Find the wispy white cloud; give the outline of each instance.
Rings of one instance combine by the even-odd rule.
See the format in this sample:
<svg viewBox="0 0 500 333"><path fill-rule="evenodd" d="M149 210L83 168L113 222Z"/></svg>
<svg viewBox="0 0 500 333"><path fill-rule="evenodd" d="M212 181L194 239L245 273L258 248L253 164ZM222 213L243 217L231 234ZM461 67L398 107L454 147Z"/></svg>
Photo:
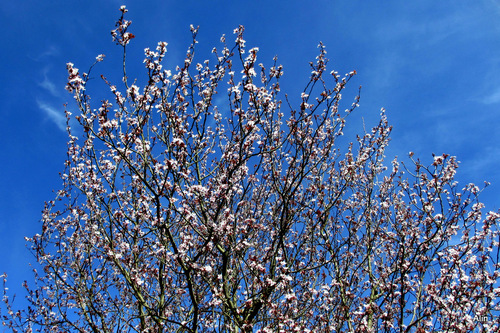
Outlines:
<svg viewBox="0 0 500 333"><path fill-rule="evenodd" d="M500 103L500 87L495 90L492 93L481 99L481 102L485 104L493 104Z"/></svg>
<svg viewBox="0 0 500 333"><path fill-rule="evenodd" d="M44 80L41 82L39 82L39 86L43 88L49 92L52 96L56 97L60 97L60 95L59 91L54 83L48 79L48 78L45 74Z"/></svg>
<svg viewBox="0 0 500 333"><path fill-rule="evenodd" d="M49 45L44 51L40 53L35 56L28 56L32 59L36 61L43 61L47 59L45 58L51 58L60 54L60 50L57 46L53 45Z"/></svg>
<svg viewBox="0 0 500 333"><path fill-rule="evenodd" d="M43 110L50 120L55 123L60 130L65 131L66 131L66 119L62 111L43 101L39 100L37 100L37 104L40 109Z"/></svg>
<svg viewBox="0 0 500 333"><path fill-rule="evenodd" d="M49 78L49 74L50 70L49 67L45 67L42 72L43 72L43 81L38 82L38 86L44 89L49 95L45 94L45 100L36 99L36 102L38 106L48 117L51 121L57 125L57 127L63 131L66 131L66 119L62 109L53 107L54 104L61 99L61 95L60 90L54 82ZM51 96L56 102L47 102L47 97Z"/></svg>
<svg viewBox="0 0 500 333"><path fill-rule="evenodd" d="M455 43L458 41L463 41L476 40L479 35L491 34L491 31L484 31L484 27L485 21L498 19L498 13L487 10L492 7L486 3L478 4L482 1L466 3L456 6L449 6L444 3L436 7L433 2L427 2L417 3L414 8L414 12L420 12L420 16L407 9L407 5L403 5L397 9L375 28L374 32L376 37L381 40L388 40L409 41L413 42L412 48L429 47L444 43Z"/></svg>

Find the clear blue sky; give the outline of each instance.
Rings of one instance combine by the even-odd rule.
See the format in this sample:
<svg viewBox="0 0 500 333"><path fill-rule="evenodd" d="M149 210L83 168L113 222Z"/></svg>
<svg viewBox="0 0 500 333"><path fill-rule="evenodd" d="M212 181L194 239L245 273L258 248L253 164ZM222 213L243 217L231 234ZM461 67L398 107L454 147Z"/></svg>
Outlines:
<svg viewBox="0 0 500 333"><path fill-rule="evenodd" d="M132 20L131 30L136 36L129 48L129 63L134 73L141 73L143 48L156 46L157 41L169 42L167 62L172 68L181 63L190 39L189 24L200 25L198 60L210 57L209 50L218 43L220 36L225 33L231 40L233 28L245 24L247 47L260 47L259 61L269 65L276 53L285 71L281 91L296 95L307 81L309 73L308 62L315 59L319 40L326 44L331 68L343 73L356 69L358 73L345 97L350 103L359 85L363 86L360 107L353 119L349 133L361 132L361 116L369 126L376 121L381 107L386 108L389 120L394 126L391 145L387 153L388 162L397 154L403 161L410 150L427 162L432 159L431 153L456 155L461 163L457 176L461 183L490 181L492 185L484 192L482 197L489 210L500 208L500 6L499 0L345 1L328 0L248 1L191 0L131 1L17 0L0 3L0 21L4 26L0 35L0 109L2 129L0 133L1 164L0 207L0 272L8 272L10 291L19 291L22 280L32 278L28 264L35 261L25 247L24 236L36 234L41 226L39 222L44 201L54 199L53 191L60 188L60 175L66 155L66 135L63 122L64 102L74 111L73 98L63 89L67 75L65 65L69 61L83 71L87 70L97 55L104 52L107 56L94 73L102 73L117 79L119 50L111 41L110 31L119 15L118 7L124 3L130 11L127 18Z"/></svg>

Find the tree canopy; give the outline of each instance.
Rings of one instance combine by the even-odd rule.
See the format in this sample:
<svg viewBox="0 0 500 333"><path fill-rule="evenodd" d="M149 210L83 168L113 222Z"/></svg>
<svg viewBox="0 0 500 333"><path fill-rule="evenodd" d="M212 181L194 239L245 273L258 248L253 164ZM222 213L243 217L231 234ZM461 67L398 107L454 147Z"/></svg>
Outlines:
<svg viewBox="0 0 500 333"><path fill-rule="evenodd" d="M454 179L458 164L455 158L446 154L435 156L431 165L424 165L410 153L411 166L398 161L384 162L391 129L383 109L378 123L349 144L339 144L348 118L358 106L359 96L343 108L342 92L356 72L341 75L327 69L326 49L322 44L300 97L284 96L279 87L284 73L276 57L269 68L257 62L258 48L246 49L242 25L234 30L235 42L228 44L223 36L211 59L199 62L195 56L197 28L191 27L192 41L183 63L173 71L162 67L168 44L162 42L145 52L146 83L141 87L127 75L126 51L135 36L129 31L131 21L125 20L125 6L111 36L123 52L123 81L116 84L101 76L109 88L109 99L96 103L88 93L90 73L105 59L101 54L86 74L69 62L67 90L73 94L80 111L74 116L67 110L68 150L62 185L55 199L46 203L41 233L28 239L38 264L34 284L26 284L29 308L17 311L5 290L3 324L15 331L74 332L469 332L477 328L491 332L499 330L499 212L483 213L484 205L478 201L479 188L471 183L463 187Z"/></svg>

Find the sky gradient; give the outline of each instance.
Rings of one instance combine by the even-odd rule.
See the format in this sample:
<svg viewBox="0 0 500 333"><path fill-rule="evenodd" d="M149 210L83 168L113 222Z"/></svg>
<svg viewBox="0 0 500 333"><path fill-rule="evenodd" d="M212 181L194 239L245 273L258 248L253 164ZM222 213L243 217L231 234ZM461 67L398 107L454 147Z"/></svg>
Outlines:
<svg viewBox="0 0 500 333"><path fill-rule="evenodd" d="M341 74L357 70L344 96L348 106L362 84L360 107L349 123L347 135L362 132L362 119L368 127L375 125L382 107L386 109L389 121L394 127L391 143L387 152L387 164L396 155L404 161L410 151L429 164L433 153L455 155L461 163L457 176L460 184L492 182L481 196L488 210L497 210L500 206L500 134L497 130L500 118L500 1L488 0L464 1L387 1L383 2L319 0L310 5L303 1L237 1L169 1L103 1L19 0L0 3L0 19L5 26L0 35L0 110L3 126L0 136L2 162L0 168L2 179L0 189L0 273L8 272L10 291L19 291L21 282L31 278L29 263L35 261L25 246L24 236L31 236L41 229L40 220L44 202L54 198L53 190L60 189L59 172L63 171L66 152L64 105L76 112L72 97L64 88L67 76L66 63L71 62L82 71L87 71L98 54L106 54L106 59L93 70L95 75L103 73L113 82L119 83L121 51L111 40L110 32L120 14L118 10L123 3L128 9L127 18L133 22L130 29L136 36L128 48L128 64L131 77L144 75L142 60L144 47L154 48L159 40L168 43L167 67L181 64L190 41L189 24L200 25L196 62L212 57L210 49L219 45L219 37L225 33L229 42L233 39L232 31L240 24L244 25L247 48L259 47L259 60L268 68L275 54L283 67L282 92L297 97L308 80L310 70L308 64L318 53L317 45L321 41L326 45L331 70L336 69ZM95 90L106 86L95 80Z"/></svg>

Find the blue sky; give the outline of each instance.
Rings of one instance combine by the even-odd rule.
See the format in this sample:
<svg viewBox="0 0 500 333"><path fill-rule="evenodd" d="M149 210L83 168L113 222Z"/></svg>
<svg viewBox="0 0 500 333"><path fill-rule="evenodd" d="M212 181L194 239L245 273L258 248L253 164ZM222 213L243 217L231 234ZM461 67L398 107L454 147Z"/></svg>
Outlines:
<svg viewBox="0 0 500 333"><path fill-rule="evenodd" d="M10 291L19 291L21 281L31 278L29 263L35 261L25 247L24 236L36 234L41 226L39 222L44 201L54 199L53 191L61 187L59 177L66 155L66 134L64 130L64 103L76 112L72 97L64 90L67 61L85 72L98 54L104 53L107 59L94 70L119 83L120 50L111 41L110 31L119 15L118 7L124 3L130 11L127 18L133 21L130 29L137 36L128 49L128 58L132 76L141 74L144 47L155 47L158 41L169 42L167 64L173 68L181 63L190 39L189 24L200 25L198 61L212 56L209 52L223 33L231 40L233 28L245 24L247 47L260 47L259 61L269 66L276 54L285 71L281 91L297 97L309 76L308 62L315 59L319 40L326 45L331 68L342 74L354 69L358 72L344 96L350 105L359 85L363 85L360 107L352 118L348 134L362 131L361 117L369 127L377 120L381 106L386 109L390 123L394 125L391 144L387 152L388 163L396 154L404 161L409 151L428 162L432 159L431 153L456 155L461 163L457 177L461 183L490 181L492 185L485 190L482 197L488 209L497 210L500 206L500 133L497 129L500 122L500 0L353 1L319 0L311 2L300 0L276 1L218 1L173 1L19 0L0 3L0 20L4 25L0 37L0 111L2 127L0 134L1 163L0 210L0 273L8 272ZM96 80L96 89L103 86Z"/></svg>

